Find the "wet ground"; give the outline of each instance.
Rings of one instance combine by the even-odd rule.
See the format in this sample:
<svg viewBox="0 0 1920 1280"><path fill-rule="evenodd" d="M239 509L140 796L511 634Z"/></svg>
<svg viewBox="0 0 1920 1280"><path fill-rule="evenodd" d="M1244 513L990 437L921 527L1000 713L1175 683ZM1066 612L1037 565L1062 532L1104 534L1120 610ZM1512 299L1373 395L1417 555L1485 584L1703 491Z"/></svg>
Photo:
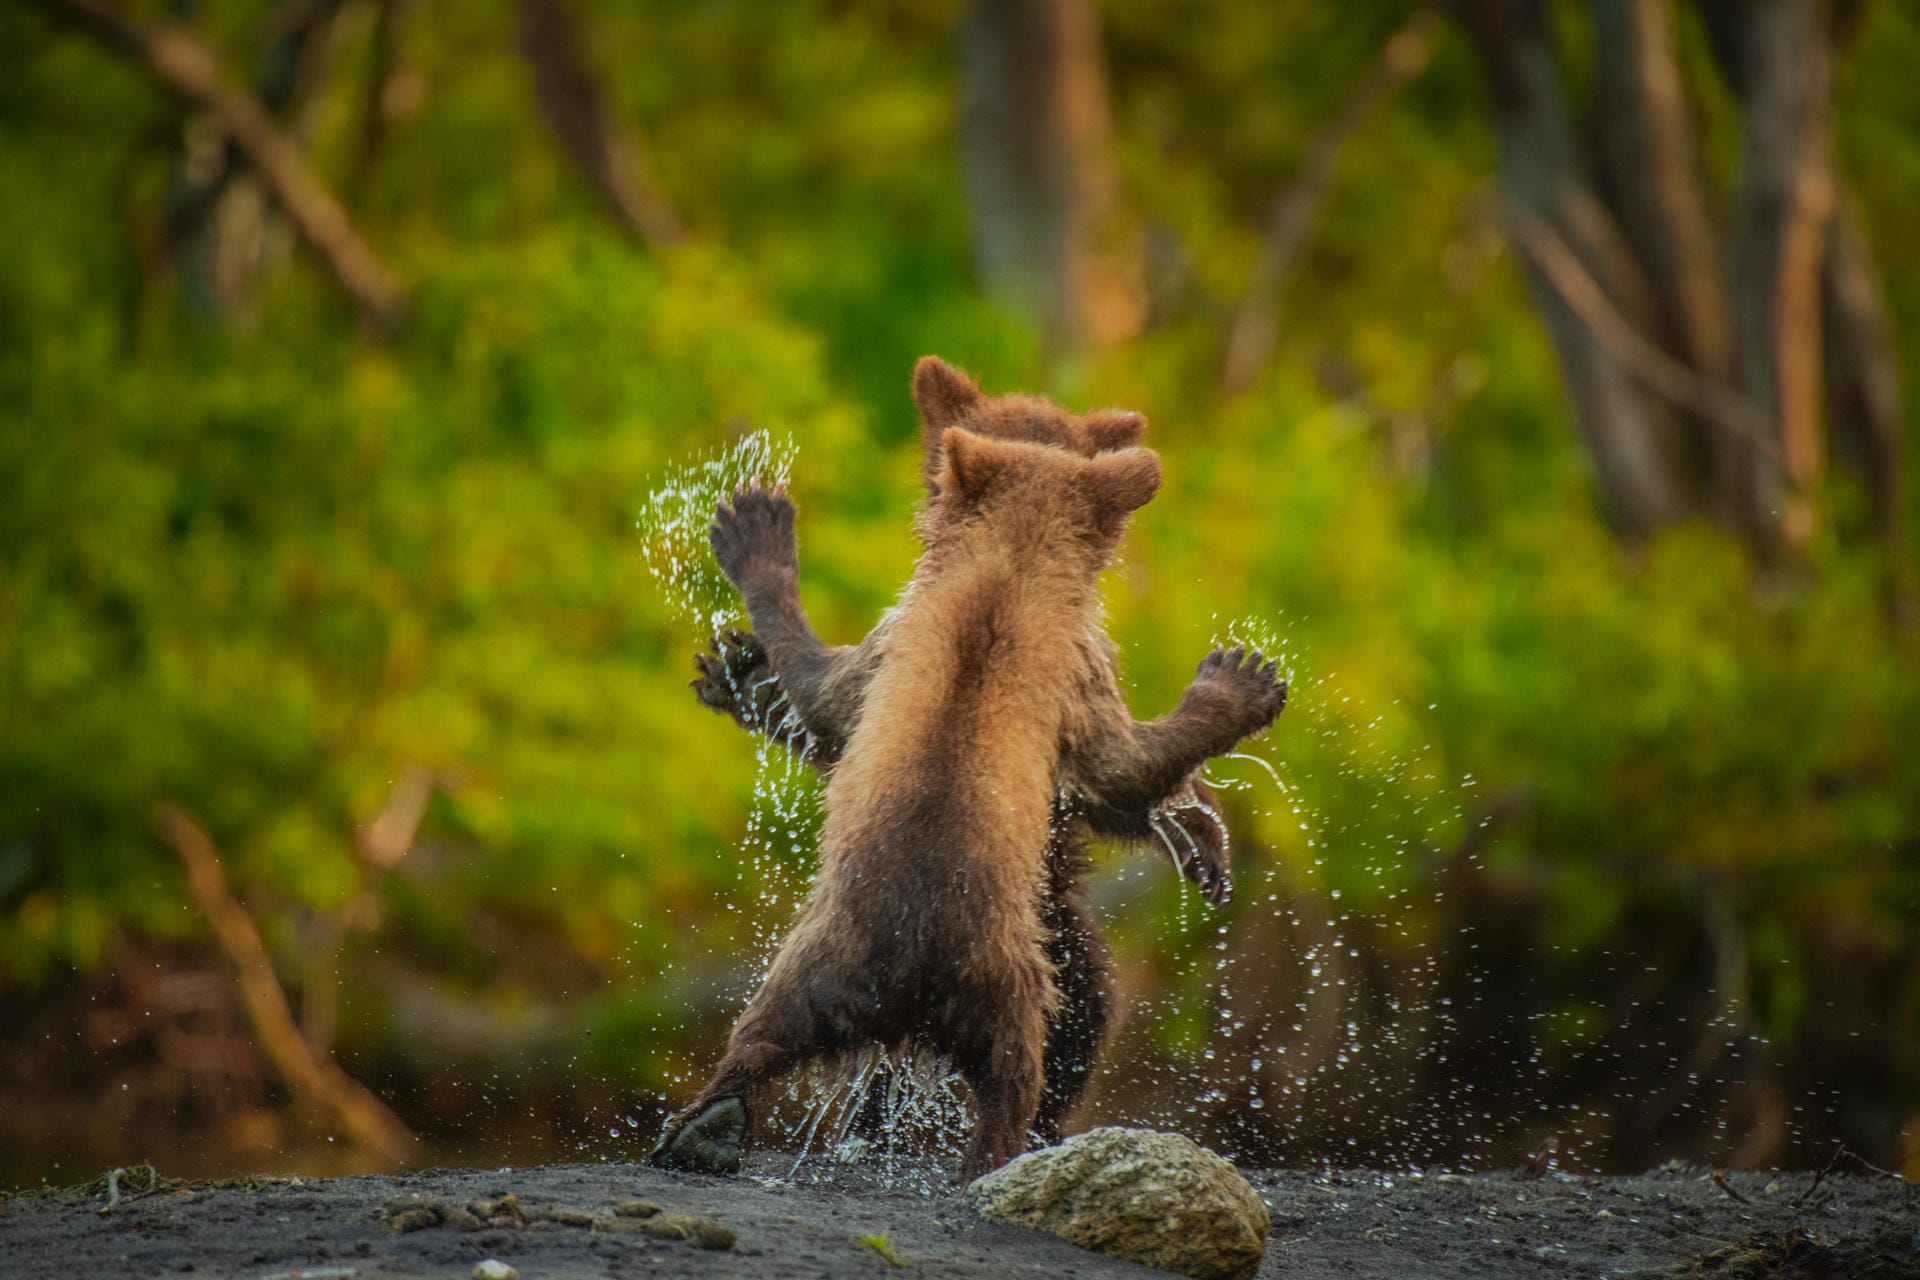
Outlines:
<svg viewBox="0 0 1920 1280"><path fill-rule="evenodd" d="M930 1194L890 1187L871 1168L836 1167L818 1180L781 1181L786 1164L767 1157L755 1177L732 1180L665 1174L640 1165L602 1164L308 1180L265 1179L226 1185L168 1183L140 1169L81 1188L0 1198L0 1277L230 1277L468 1277L484 1258L510 1263L524 1277L678 1276L777 1277L1145 1277L1163 1273L1091 1255L1050 1236L977 1220L951 1191ZM1626 1178L1425 1173L1248 1171L1273 1216L1263 1277L1331 1278L1496 1277L1864 1277L1920 1280L1920 1189L1893 1177L1739 1174L1673 1170Z"/></svg>

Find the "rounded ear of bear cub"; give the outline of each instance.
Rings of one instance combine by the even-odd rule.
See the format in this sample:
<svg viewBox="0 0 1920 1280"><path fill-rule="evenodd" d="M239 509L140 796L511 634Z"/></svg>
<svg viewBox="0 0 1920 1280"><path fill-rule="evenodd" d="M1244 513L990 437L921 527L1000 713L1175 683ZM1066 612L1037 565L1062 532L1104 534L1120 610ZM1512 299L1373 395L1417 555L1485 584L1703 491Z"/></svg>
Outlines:
<svg viewBox="0 0 1920 1280"><path fill-rule="evenodd" d="M976 505L992 491L997 477L1008 467L1007 447L958 427L948 427L938 434L937 453L943 463L934 485L938 495L969 506Z"/></svg>
<svg viewBox="0 0 1920 1280"><path fill-rule="evenodd" d="M1139 444L1146 427L1145 417L1137 413L1124 410L1099 410L1088 413L1084 419L1084 433L1087 442L1095 452L1125 449Z"/></svg>
<svg viewBox="0 0 1920 1280"><path fill-rule="evenodd" d="M1022 396L988 397L969 375L935 356L924 356L916 363L912 383L913 398L922 418L923 475L931 492L942 465L940 436L949 427L964 426L978 435L1048 444L1088 457L1139 445L1146 428L1146 418L1135 412L1118 409L1095 410L1082 417L1069 414L1041 398Z"/></svg>
<svg viewBox="0 0 1920 1280"><path fill-rule="evenodd" d="M1157 454L1146 448L1132 447L1098 454L1086 464L1091 475L1090 486L1103 505L1104 513L1109 520L1120 519L1143 506L1154 497L1162 481L1162 468Z"/></svg>
<svg viewBox="0 0 1920 1280"><path fill-rule="evenodd" d="M1159 457L1149 449L1129 448L1082 458L1047 446L997 440L954 426L942 431L939 444L943 465L936 488L948 501L969 507L978 505L1008 478L1044 469L1068 484L1077 481L1091 498L1097 523L1105 527L1118 522L1153 498L1162 480Z"/></svg>
<svg viewBox="0 0 1920 1280"><path fill-rule="evenodd" d="M912 380L912 393L931 443L945 428L955 425L973 409L983 397L977 385L968 375L936 356L924 356L916 363Z"/></svg>

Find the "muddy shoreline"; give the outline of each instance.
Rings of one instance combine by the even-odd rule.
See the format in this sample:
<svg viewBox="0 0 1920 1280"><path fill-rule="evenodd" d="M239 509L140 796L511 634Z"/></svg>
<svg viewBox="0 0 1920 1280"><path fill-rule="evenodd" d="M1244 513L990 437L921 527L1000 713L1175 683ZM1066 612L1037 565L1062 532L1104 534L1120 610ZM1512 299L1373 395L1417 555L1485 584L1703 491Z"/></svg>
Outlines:
<svg viewBox="0 0 1920 1280"><path fill-rule="evenodd" d="M403 1175L151 1185L142 1170L121 1177L121 1200L109 1210L107 1186L10 1194L0 1201L0 1274L14 1278L85 1277L465 1277L485 1257L509 1262L525 1277L633 1275L836 1278L897 1272L873 1241L877 1237L912 1277L1150 1276L1164 1273L1095 1256L1047 1235L978 1220L950 1189L929 1193L886 1182L877 1171L852 1165L787 1181L787 1160L766 1156L741 1180L666 1174L642 1165L609 1163L486 1170L434 1170ZM1470 1277L1840 1276L1920 1277L1920 1188L1894 1177L1667 1170L1634 1177L1247 1170L1274 1221L1262 1277ZM513 1194L526 1220L395 1230L388 1203L410 1192L438 1197L453 1206ZM615 1206L637 1198L726 1227L736 1242L730 1251L615 1223ZM1714 1254L1748 1241L1772 1253Z"/></svg>

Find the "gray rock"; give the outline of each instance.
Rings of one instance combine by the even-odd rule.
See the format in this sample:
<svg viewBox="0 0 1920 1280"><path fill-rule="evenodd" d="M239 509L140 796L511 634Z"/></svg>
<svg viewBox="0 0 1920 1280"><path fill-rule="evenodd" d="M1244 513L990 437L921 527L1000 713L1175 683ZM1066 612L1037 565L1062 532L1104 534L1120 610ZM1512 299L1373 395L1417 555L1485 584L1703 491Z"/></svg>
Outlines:
<svg viewBox="0 0 1920 1280"><path fill-rule="evenodd" d="M580 1227L593 1227L596 1223L596 1216L588 1211L566 1207L552 1207L541 1212L537 1217L562 1225Z"/></svg>
<svg viewBox="0 0 1920 1280"><path fill-rule="evenodd" d="M1102 1127L1021 1157L969 1185L966 1198L986 1218L1049 1231L1081 1247L1202 1280L1250 1280L1260 1265L1270 1224L1266 1206L1231 1164L1182 1136L1145 1130Z"/></svg>

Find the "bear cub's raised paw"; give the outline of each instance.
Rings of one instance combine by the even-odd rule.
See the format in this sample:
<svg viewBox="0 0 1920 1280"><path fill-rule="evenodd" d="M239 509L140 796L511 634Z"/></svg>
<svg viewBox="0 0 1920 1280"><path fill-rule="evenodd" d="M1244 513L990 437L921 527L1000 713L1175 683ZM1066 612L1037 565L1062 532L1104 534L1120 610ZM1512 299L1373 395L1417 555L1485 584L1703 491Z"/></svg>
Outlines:
<svg viewBox="0 0 1920 1280"><path fill-rule="evenodd" d="M718 563L728 580L744 591L753 574L771 572L797 578L797 551L794 528L795 506L782 485L766 489L758 478L736 490L731 505L719 505L708 534Z"/></svg>
<svg viewBox="0 0 1920 1280"><path fill-rule="evenodd" d="M1196 679L1211 688L1225 690L1235 698L1245 714L1244 736L1250 736L1269 726L1285 706L1287 683L1277 675L1275 663L1266 659L1259 651L1237 646L1229 650L1216 649L1199 663Z"/></svg>

